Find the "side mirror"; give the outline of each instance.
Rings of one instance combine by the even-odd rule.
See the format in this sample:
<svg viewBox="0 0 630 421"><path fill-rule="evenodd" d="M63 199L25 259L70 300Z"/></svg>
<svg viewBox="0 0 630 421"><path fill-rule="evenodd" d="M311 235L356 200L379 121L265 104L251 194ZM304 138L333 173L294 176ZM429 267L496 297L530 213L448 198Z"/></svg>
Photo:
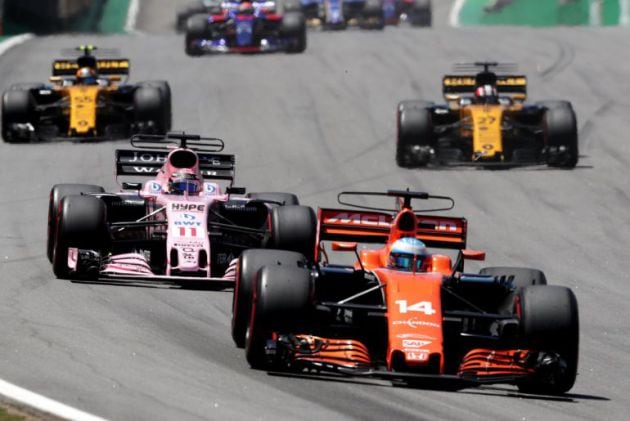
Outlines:
<svg viewBox="0 0 630 421"><path fill-rule="evenodd" d="M334 251L351 252L355 252L356 254L357 247L357 243L355 242L332 242L332 250Z"/></svg>
<svg viewBox="0 0 630 421"><path fill-rule="evenodd" d="M138 191L142 189L142 183L132 182L123 182L122 184L122 188L126 190L136 190Z"/></svg>
<svg viewBox="0 0 630 421"><path fill-rule="evenodd" d="M226 190L225 190L227 194L245 194L246 192L246 188L242 187L235 187L229 186L231 187L227 187Z"/></svg>
<svg viewBox="0 0 630 421"><path fill-rule="evenodd" d="M466 260L471 260L484 261L486 256L486 254L484 251L480 251L467 249L462 249L464 250L461 250L462 257Z"/></svg>
<svg viewBox="0 0 630 421"><path fill-rule="evenodd" d="M349 252L353 252L355 254L358 263L362 271L366 271L364 267L359 254L357 250L357 242L332 242L331 247L333 251Z"/></svg>

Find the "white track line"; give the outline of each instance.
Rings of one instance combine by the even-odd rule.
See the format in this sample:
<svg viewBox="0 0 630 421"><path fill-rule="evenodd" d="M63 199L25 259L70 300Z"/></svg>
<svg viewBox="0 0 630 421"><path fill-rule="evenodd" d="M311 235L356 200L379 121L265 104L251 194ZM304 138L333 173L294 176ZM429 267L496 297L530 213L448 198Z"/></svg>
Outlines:
<svg viewBox="0 0 630 421"><path fill-rule="evenodd" d="M77 421L107 421L103 418L98 417L53 400L14 385L0 379L0 394L1 394L13 400L18 401L27 405L45 412L65 419Z"/></svg>
<svg viewBox="0 0 630 421"><path fill-rule="evenodd" d="M12 37L0 43L0 56L7 52L7 51L15 46L25 42L35 37L33 34L23 34L21 35Z"/></svg>
<svg viewBox="0 0 630 421"><path fill-rule="evenodd" d="M464 5L466 0L456 0L452 8L451 9L449 16L449 22L452 27L459 27L460 25L459 20L459 16L462 9Z"/></svg>
<svg viewBox="0 0 630 421"><path fill-rule="evenodd" d="M125 27L125 32L130 33L135 32L136 23L140 8L140 0L131 0L128 11Z"/></svg>

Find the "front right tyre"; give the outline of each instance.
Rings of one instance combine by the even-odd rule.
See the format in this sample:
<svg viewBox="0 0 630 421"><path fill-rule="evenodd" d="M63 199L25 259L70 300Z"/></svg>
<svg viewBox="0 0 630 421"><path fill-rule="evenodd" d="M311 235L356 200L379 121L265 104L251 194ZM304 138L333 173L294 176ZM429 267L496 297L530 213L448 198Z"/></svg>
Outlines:
<svg viewBox="0 0 630 421"><path fill-rule="evenodd" d="M62 279L69 279L71 275L68 259L69 255L68 248L76 248L100 251L108 242L109 237L106 223L107 217L107 209L103 201L93 196L85 196L71 195L65 197L61 200L53 250L53 257L52 262L54 275Z"/></svg>
<svg viewBox="0 0 630 421"><path fill-rule="evenodd" d="M409 100L400 102L397 108L397 129L396 162L399 167L407 168L427 166L431 158L431 151L433 147L433 125L431 109L433 103L424 101Z"/></svg>

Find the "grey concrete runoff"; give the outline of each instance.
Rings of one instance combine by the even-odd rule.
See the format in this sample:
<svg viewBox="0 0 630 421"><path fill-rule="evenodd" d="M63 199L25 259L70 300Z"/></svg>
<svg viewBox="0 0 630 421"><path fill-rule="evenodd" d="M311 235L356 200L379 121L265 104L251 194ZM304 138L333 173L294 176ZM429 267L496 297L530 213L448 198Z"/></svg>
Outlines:
<svg viewBox="0 0 630 421"><path fill-rule="evenodd" d="M339 190L409 188L453 196L458 203L452 214L469 218L469 247L487 250L487 265L533 266L545 270L550 283L571 287L578 297L581 319L581 350L578 382L569 394L557 398L521 396L512 387L496 386L453 393L396 388L387 383L358 380L327 381L277 376L250 370L229 336L231 292L189 291L76 284L54 278L44 252L48 193L52 183L89 182L113 189L113 150L129 146L125 141L89 143L0 144L0 311L2 347L0 378L95 415L112 420L305 419L367 419L532 420L622 419L630 412L627 396L629 372L630 277L627 264L630 239L630 148L628 31L616 28L574 28L531 30L526 28L452 29L445 26L429 30L386 28L384 32L310 32L305 54L188 58L183 51L183 37L167 32L156 35L87 37L79 40L107 48L118 47L132 60L132 80L168 79L173 90L175 128L225 138L227 152L237 154L237 182L251 191L292 191L311 206L333 206ZM394 160L395 106L401 99L439 100L441 77L455 61L490 59L517 63L529 77L531 100L566 99L573 102L579 119L581 155L579 167L571 171L536 169L502 171L456 170L408 170L397 168ZM77 37L59 36L28 41L0 57L1 91L14 83L44 81L59 50L78 44Z"/></svg>

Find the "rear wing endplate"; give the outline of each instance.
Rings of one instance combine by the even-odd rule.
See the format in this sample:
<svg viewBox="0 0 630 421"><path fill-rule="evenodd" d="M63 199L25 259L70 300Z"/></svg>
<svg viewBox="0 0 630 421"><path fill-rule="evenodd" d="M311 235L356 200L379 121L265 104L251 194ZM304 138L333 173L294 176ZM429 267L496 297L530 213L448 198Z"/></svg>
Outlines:
<svg viewBox="0 0 630 421"><path fill-rule="evenodd" d="M463 96L468 96L474 94L475 90L480 84L479 75L447 75L443 77L442 85L444 98L448 101L454 101ZM527 78L523 75L496 75L492 74L493 78L497 78L495 84L499 95L511 97L514 101L525 101L527 93Z"/></svg>
<svg viewBox="0 0 630 421"><path fill-rule="evenodd" d="M116 164L116 176L152 176L158 173L166 161L170 151L162 150L122 150L118 149L115 154ZM210 153L196 152L199 159L199 168L204 179L234 180L235 176L235 155L215 153Z"/></svg>
<svg viewBox="0 0 630 421"><path fill-rule="evenodd" d="M130 61L127 59L92 59L92 57L80 57L76 59L63 59L54 61L52 67L52 76L74 76L79 68L84 67L95 67L99 75L128 75L130 70Z"/></svg>
<svg viewBox="0 0 630 421"><path fill-rule="evenodd" d="M319 209L318 211L318 244L322 241L344 241L366 243L387 243L394 218L390 213L347 209ZM416 238L424 242L428 247L452 249L460 250L466 248L467 230L467 223L466 218L416 214L417 221Z"/></svg>

